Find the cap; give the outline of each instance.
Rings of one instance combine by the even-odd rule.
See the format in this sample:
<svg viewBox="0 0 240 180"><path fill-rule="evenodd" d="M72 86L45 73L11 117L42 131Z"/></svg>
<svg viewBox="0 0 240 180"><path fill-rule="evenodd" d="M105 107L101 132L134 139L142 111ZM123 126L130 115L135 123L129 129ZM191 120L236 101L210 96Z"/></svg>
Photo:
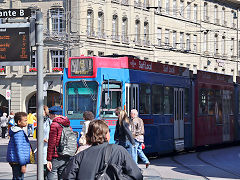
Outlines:
<svg viewBox="0 0 240 180"><path fill-rule="evenodd" d="M53 107L49 108L49 113L51 114L62 115L62 108L59 106L51 106Z"/></svg>

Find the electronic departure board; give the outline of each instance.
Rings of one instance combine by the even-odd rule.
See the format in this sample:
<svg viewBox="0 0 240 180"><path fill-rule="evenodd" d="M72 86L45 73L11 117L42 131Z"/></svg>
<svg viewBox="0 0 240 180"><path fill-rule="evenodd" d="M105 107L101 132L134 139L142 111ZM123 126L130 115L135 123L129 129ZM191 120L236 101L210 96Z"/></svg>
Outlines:
<svg viewBox="0 0 240 180"><path fill-rule="evenodd" d="M30 54L29 35L29 27L4 27L2 24L0 27L0 64L3 65L13 65L14 63L20 65L26 65L26 63L30 63Z"/></svg>
<svg viewBox="0 0 240 180"><path fill-rule="evenodd" d="M91 58L81 58L77 59L73 58L75 59L71 59L71 76L93 76L93 59Z"/></svg>

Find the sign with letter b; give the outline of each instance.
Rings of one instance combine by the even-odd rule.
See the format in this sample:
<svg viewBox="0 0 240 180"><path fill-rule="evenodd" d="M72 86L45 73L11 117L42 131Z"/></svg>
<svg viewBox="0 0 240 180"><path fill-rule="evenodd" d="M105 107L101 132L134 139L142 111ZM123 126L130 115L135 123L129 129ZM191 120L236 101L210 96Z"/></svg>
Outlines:
<svg viewBox="0 0 240 180"><path fill-rule="evenodd" d="M11 98L11 90L6 90L6 100L10 100Z"/></svg>

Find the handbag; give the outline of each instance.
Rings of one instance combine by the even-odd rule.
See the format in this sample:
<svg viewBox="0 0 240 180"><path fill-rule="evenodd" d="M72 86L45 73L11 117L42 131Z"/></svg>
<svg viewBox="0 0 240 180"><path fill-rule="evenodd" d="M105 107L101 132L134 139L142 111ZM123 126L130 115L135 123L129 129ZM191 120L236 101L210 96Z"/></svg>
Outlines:
<svg viewBox="0 0 240 180"><path fill-rule="evenodd" d="M114 164L112 164L108 163L109 160L111 156L112 148L113 145L112 144L108 144L105 151L106 151L104 159L104 163L105 165L104 169L99 172L95 175L95 180L131 180L132 178L127 175L123 173L122 168L122 166Z"/></svg>
<svg viewBox="0 0 240 180"><path fill-rule="evenodd" d="M31 144L30 146L30 164L35 164L35 154L33 150Z"/></svg>

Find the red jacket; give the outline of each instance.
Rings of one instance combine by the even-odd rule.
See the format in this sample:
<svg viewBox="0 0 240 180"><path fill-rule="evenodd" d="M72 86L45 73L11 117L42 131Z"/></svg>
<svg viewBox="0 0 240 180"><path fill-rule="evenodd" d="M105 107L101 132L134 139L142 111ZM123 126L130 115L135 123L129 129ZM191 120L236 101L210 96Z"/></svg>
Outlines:
<svg viewBox="0 0 240 180"><path fill-rule="evenodd" d="M50 127L50 130L48 142L47 157L47 161L51 161L53 157L59 157L58 153L57 152L57 147L59 144L61 136L62 130L63 129L58 123L62 124L64 126L70 126L70 122L68 118L63 116L59 116L55 118L54 118Z"/></svg>

